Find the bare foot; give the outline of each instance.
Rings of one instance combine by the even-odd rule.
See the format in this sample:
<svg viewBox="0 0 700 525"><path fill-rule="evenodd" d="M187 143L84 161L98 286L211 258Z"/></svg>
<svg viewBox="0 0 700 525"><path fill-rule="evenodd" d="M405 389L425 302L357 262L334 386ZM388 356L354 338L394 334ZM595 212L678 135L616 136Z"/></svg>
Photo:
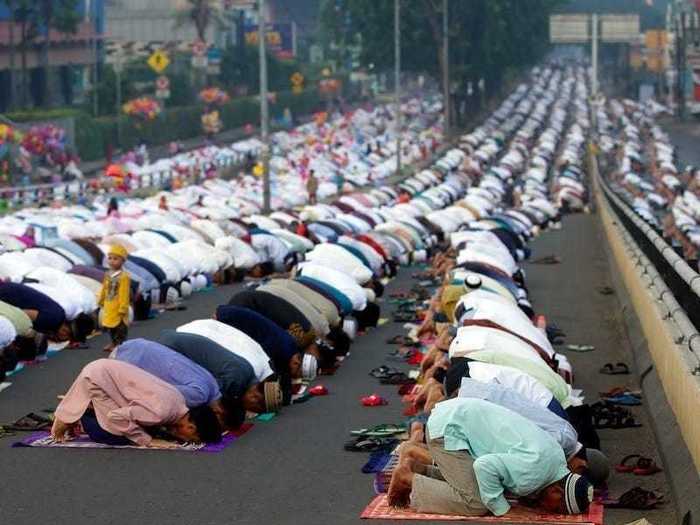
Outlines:
<svg viewBox="0 0 700 525"><path fill-rule="evenodd" d="M411 467L412 462L409 460L403 460L393 472L388 492L388 502L391 507L409 507L413 478L413 473Z"/></svg>
<svg viewBox="0 0 700 525"><path fill-rule="evenodd" d="M51 435L54 440L58 442L62 442L66 439L66 435L71 433L75 425L66 423L55 417L51 429Z"/></svg>
<svg viewBox="0 0 700 525"><path fill-rule="evenodd" d="M414 421L411 425L410 430L410 436L409 441L415 443L422 443L424 440L424 425L418 421Z"/></svg>

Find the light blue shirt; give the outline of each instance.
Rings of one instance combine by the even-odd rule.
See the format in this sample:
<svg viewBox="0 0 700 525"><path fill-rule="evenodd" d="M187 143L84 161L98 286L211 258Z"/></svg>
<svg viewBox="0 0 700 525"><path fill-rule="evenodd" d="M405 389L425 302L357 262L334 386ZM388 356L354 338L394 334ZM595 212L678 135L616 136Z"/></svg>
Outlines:
<svg viewBox="0 0 700 525"><path fill-rule="evenodd" d="M222 396L216 380L211 373L183 355L157 342L138 338L126 341L119 346L114 355L115 359L129 363L138 367L174 386L184 397L188 407L195 407L216 401Z"/></svg>
<svg viewBox="0 0 700 525"><path fill-rule="evenodd" d="M470 378L463 378L458 394L460 398L468 398L481 399L501 406L519 414L534 423L540 428L551 435L559 443L567 458L574 456L582 447L578 440L578 434L571 424L548 409L534 403L512 389L496 383L483 383Z"/></svg>
<svg viewBox="0 0 700 525"><path fill-rule="evenodd" d="M552 436L524 417L504 407L479 399L468 399L459 397L436 404L427 422L427 431L430 439L444 438L444 450L451 451L464 450L475 459L473 466L483 504L496 516L505 515L511 507L504 495L505 489L518 496L526 496L542 489L566 476L569 472L563 450Z"/></svg>

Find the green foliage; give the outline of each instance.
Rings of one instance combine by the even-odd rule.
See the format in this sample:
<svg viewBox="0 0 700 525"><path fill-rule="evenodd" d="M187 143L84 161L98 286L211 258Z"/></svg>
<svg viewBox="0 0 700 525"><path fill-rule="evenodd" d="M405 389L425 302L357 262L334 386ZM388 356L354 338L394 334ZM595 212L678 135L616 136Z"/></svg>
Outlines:
<svg viewBox="0 0 700 525"><path fill-rule="evenodd" d="M152 145L163 144L176 140L190 139L202 135L201 125L202 105L169 108L153 122L139 124L125 116L118 117L121 121L122 149L130 149L143 140ZM104 157L107 144L117 145L117 116L93 118L86 113L80 112L76 116L76 149L83 160L87 161L96 160ZM226 130L241 128L248 124L257 125L259 120L259 98L255 96L235 98L220 109L222 121ZM288 92L278 92L276 102L270 105L270 114L272 119L280 119L286 107L296 115L304 115L320 109L322 102L315 89L308 89L299 94Z"/></svg>
<svg viewBox="0 0 700 525"><path fill-rule="evenodd" d="M463 87L466 82L484 78L488 86L497 87L504 73L514 67L520 67L535 62L548 47L548 14L557 6L563 4L566 0L449 0L451 80ZM352 41L359 34L362 42L360 61L365 67L374 66L375 71L387 71L394 67L394 2L370 0L324 0L321 13L321 22L326 43L344 43ZM427 73L438 79L442 66L442 0L401 0L401 23L402 71Z"/></svg>
<svg viewBox="0 0 700 525"><path fill-rule="evenodd" d="M238 48L230 48L225 50L222 56L220 82L223 88L230 91L237 87L247 86L249 94L259 91L259 52L257 46L246 45L242 53ZM290 76L300 69L300 65L295 61L280 61L274 54L267 52L268 78L268 90L273 91L290 90Z"/></svg>

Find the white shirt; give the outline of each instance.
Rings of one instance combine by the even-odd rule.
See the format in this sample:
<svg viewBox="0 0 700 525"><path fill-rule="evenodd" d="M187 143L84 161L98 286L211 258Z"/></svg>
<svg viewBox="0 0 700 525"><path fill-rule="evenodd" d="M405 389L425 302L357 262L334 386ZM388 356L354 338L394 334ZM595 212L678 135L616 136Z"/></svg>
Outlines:
<svg viewBox="0 0 700 525"><path fill-rule="evenodd" d="M554 351L544 332L535 326L527 316L518 308L499 296L493 294L489 296L477 293L471 293L462 297L459 302L465 307L465 313L462 319L489 320L527 339L540 346L550 357L554 356Z"/></svg>
<svg viewBox="0 0 700 525"><path fill-rule="evenodd" d="M260 345L246 334L239 330L224 323L211 319L194 320L177 328L178 332L190 333L202 336L211 340L249 362L253 369L259 383L275 373L271 368L269 358Z"/></svg>
<svg viewBox="0 0 700 525"><path fill-rule="evenodd" d="M48 296L56 302L63 310L68 321L73 321L81 312L83 314L80 302L73 294L61 288L39 283L27 283L28 286Z"/></svg>
<svg viewBox="0 0 700 525"><path fill-rule="evenodd" d="M524 397L536 404L545 407L551 403L553 396L551 392L541 383L536 379L529 375L514 368L486 363L478 362L469 362L469 374L472 379L485 383L496 383L505 386L514 390Z"/></svg>
<svg viewBox="0 0 700 525"><path fill-rule="evenodd" d="M372 271L363 264L364 263L345 249L339 246L325 243L317 245L314 249L306 254L306 259L317 264L338 270L353 278L357 284L363 284L372 279Z"/></svg>
<svg viewBox="0 0 700 525"><path fill-rule="evenodd" d="M250 269L263 261L251 245L235 237L230 236L218 239L214 242L216 247L225 251L234 257L234 264L236 268L245 269Z"/></svg>
<svg viewBox="0 0 700 525"><path fill-rule="evenodd" d="M469 357L470 353L485 350L490 350L518 355L536 361L541 362L542 358L535 349L515 336L501 330L494 328L473 325L458 328L457 334L452 341L449 348L449 357Z"/></svg>
<svg viewBox="0 0 700 525"><path fill-rule="evenodd" d="M348 297L353 306L353 310L360 311L366 309L367 300L367 296L363 288L358 285L353 279L341 271L315 263L302 263L299 267L301 275L316 279L329 285L335 288Z"/></svg>
<svg viewBox="0 0 700 525"><path fill-rule="evenodd" d="M4 348L14 341L17 336L16 330L14 326L6 317L0 316L0 349Z"/></svg>
<svg viewBox="0 0 700 525"><path fill-rule="evenodd" d="M60 290L63 295L70 297L71 301L77 303L80 307L81 313L89 313L94 312L97 308L97 302L95 294L72 276L54 268L44 267L40 267L27 274L28 278L33 279L43 284L48 285Z"/></svg>

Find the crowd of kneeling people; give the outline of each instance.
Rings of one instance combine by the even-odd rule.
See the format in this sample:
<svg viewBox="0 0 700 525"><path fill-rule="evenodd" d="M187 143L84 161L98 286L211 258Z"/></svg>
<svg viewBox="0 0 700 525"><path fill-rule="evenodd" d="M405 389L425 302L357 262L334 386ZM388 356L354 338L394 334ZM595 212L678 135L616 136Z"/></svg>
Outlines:
<svg viewBox="0 0 700 525"><path fill-rule="evenodd" d="M274 412L291 403L300 385L339 365L357 334L377 325L384 286L402 264L429 262L429 273L443 283L427 305L424 319L411 336L433 335L435 341L423 359L416 404L425 415L411 425L409 441L402 445L389 490L390 504L446 514L505 514L510 508L504 492L520 496L550 512L584 513L592 499L592 482L604 480L606 467L594 429L586 424L585 405L572 388L573 372L565 357L555 352L530 303L520 262L529 256L527 241L543 228L558 222L561 211L580 211L586 203L582 158L588 126L587 79L584 68L537 67L529 84L520 86L483 125L467 136L432 167L398 185L345 196L329 204L317 204L236 223L243 235L218 240L210 249L228 252L235 264L216 279L222 282L252 278L206 319L198 319L165 331L153 339L128 339L127 329L137 300L149 300L138 289L150 281L162 300L172 286L165 258L154 249L147 257L132 257L128 243L107 245L87 240L64 240L63 249L88 252L96 262L61 276L37 270L22 282L0 283L0 319L5 361L38 354L43 340L82 342L96 327L96 317L66 283L66 275L84 285L92 278L93 301L101 306L101 325L110 332L109 357L85 365L57 407L51 434L59 442L84 432L95 442L117 445L164 446L174 442L217 443L225 431L239 429L249 413Z"/></svg>
<svg viewBox="0 0 700 525"><path fill-rule="evenodd" d="M397 449L398 459L387 491L390 506L409 506L421 513L468 515L505 514L511 509L510 498L516 497L520 503L552 513L575 514L586 512L593 499L594 485L604 483L610 470L607 459L600 451L600 441L580 393L572 389L573 373L567 358L553 350L557 331L537 316L529 300L524 274L518 263L529 255L525 242L536 232L558 222L560 211L582 210L586 200L582 167L588 118L585 82L580 76L573 86L570 79L544 76L527 97L538 97L525 117L499 122L486 130L503 138L491 168L510 171L511 179L481 179L479 186L488 188L496 208L505 207L482 220L472 222L449 235L450 247L434 255L425 278L439 279L439 289L424 303L424 319L410 331L407 344L427 337L431 342L420 363L419 386L409 392L418 416L411 420L409 438ZM532 167L554 175L554 180L536 181L531 175ZM485 142L467 137L469 156L478 153ZM510 183L520 200L513 208L506 202ZM556 190L566 186L566 205L558 201ZM556 216L552 217L550 199L558 204ZM520 162L513 163L513 152L520 152ZM537 86L548 88L541 93Z"/></svg>

